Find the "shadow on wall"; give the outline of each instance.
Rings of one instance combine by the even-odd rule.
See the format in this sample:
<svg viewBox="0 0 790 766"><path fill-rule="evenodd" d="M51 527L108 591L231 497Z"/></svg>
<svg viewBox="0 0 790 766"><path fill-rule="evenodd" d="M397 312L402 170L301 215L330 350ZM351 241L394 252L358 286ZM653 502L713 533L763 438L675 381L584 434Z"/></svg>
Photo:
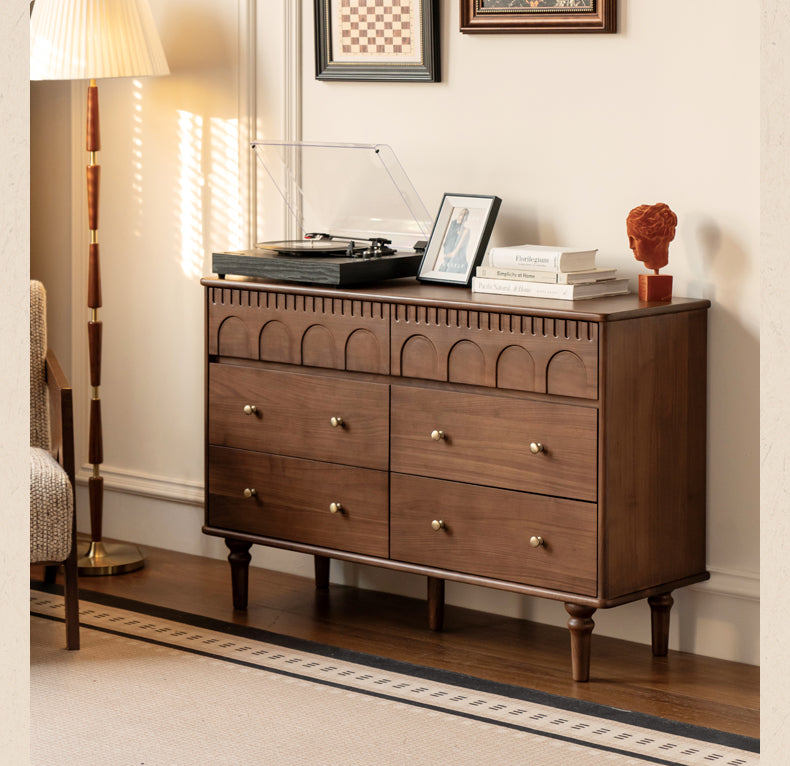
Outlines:
<svg viewBox="0 0 790 766"><path fill-rule="evenodd" d="M224 25L223 20L214 13L206 12L206 8L199 8L190 2L167 2L163 17L157 24L171 71L175 76L187 74L192 78L208 73L212 78L218 72L228 68L235 62L237 30L231 25Z"/></svg>
<svg viewBox="0 0 790 766"><path fill-rule="evenodd" d="M687 254L689 278L683 294L691 296L698 296L732 305L740 303L743 298L740 287L751 274L754 268L754 260L737 239L719 226L713 219L703 216L687 215L678 231Z"/></svg>

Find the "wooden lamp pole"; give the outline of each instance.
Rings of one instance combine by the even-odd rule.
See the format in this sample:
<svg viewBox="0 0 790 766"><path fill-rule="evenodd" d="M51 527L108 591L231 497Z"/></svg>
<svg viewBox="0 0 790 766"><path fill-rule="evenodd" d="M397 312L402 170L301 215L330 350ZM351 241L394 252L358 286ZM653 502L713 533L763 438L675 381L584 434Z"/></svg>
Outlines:
<svg viewBox="0 0 790 766"><path fill-rule="evenodd" d="M86 148L89 154L87 178L88 218L90 234L88 272L88 307L90 311L88 330L91 395L89 434L89 461L92 465L92 475L88 481L91 531L91 541L85 554L78 560L79 575L105 575L129 572L142 568L146 562L142 552L134 545L107 543L102 542L102 528L104 481L99 469L103 461L103 440L100 391L101 379L102 324L98 317L98 311L102 304L98 230L100 167L96 161L100 143L98 99L98 89L95 79L91 79L88 91L88 103Z"/></svg>

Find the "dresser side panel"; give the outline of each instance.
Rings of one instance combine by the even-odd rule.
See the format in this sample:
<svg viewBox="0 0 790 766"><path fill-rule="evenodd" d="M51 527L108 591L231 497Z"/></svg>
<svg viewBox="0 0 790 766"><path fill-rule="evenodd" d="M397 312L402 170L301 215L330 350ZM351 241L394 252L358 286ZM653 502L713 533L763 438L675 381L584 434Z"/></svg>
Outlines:
<svg viewBox="0 0 790 766"><path fill-rule="evenodd" d="M706 564L706 516L707 318L705 310L632 319L604 324L602 350L605 362L600 455L601 481L600 597L611 598L704 573Z"/></svg>

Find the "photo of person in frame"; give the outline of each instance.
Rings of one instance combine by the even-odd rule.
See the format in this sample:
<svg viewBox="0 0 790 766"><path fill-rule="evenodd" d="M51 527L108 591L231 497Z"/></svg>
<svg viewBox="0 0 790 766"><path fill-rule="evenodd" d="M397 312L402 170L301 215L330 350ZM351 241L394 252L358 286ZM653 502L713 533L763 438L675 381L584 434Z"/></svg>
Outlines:
<svg viewBox="0 0 790 766"><path fill-rule="evenodd" d="M457 207L453 209L449 224L442 244L440 258L436 270L442 272L464 274L469 268L469 246L471 234L467 220L470 211L465 207Z"/></svg>

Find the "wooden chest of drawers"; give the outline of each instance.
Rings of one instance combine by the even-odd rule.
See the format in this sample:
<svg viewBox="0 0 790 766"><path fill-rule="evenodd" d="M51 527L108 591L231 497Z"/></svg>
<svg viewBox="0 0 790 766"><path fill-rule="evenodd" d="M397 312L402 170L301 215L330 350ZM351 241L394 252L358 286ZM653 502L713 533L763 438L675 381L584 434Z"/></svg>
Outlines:
<svg viewBox="0 0 790 766"><path fill-rule="evenodd" d="M479 295L462 288L423 286L410 279L368 289L318 288L252 281L205 279L207 368L206 509L204 533L225 537L230 553L234 606L245 609L250 545L257 543L314 554L318 587L327 587L332 557L427 575L429 626L441 629L444 580L472 583L563 601L569 614L573 678L587 681L593 611L647 598L653 617L653 652L666 654L672 589L705 579L706 338L707 300L676 299L666 304L644 304L635 295L571 303Z"/></svg>

